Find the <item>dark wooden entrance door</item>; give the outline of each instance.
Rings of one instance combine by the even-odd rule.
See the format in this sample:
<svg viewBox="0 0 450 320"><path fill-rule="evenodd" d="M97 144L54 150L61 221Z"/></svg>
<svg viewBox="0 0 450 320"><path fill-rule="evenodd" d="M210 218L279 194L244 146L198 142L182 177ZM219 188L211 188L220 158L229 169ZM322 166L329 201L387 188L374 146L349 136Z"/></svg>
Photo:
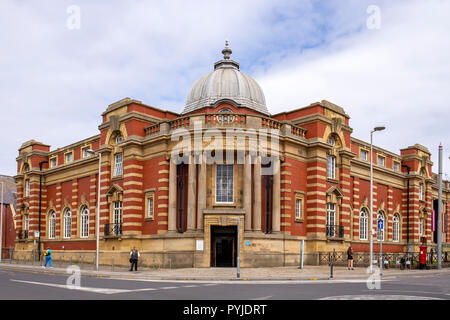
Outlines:
<svg viewBox="0 0 450 320"><path fill-rule="evenodd" d="M228 227L212 226L211 229L211 267L236 267L237 249L237 241L236 227L232 226Z"/></svg>

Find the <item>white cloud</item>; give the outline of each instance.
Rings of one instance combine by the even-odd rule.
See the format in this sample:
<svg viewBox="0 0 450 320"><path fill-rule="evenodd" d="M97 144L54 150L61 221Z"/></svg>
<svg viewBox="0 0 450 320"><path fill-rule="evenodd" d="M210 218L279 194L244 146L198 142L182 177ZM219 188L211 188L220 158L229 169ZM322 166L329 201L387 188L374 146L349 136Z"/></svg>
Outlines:
<svg viewBox="0 0 450 320"><path fill-rule="evenodd" d="M450 29L450 21L446 18L450 12L450 3L440 1L410 2L402 5L387 3L381 7L381 30L362 29L359 33L337 40L325 48L316 48L307 53L290 57L285 61L281 61L271 69L260 72L257 78L265 93L267 102L272 113L279 112L308 105L313 102L325 99L342 106L351 117L350 124L354 130L353 136L369 142L371 128L380 124L386 125L387 130L374 136L375 144L398 154L401 149L419 142L433 153L434 171L437 172L437 152L439 143L442 142L446 153L444 171L450 173L450 131L449 127L450 109L448 102L450 98L450 62L447 55L450 50L450 39L447 34Z"/></svg>
<svg viewBox="0 0 450 320"><path fill-rule="evenodd" d="M448 28L448 4L442 1L426 2L397 1L395 6L389 1L380 2L382 21L381 30L371 31L364 29L367 5L378 1L319 2L310 0L266 1L251 0L241 1L116 1L107 5L100 1L79 2L81 13L81 30L69 30L66 25L68 14L66 10L74 1L56 1L22 2L7 0L0 3L0 93L2 115L0 173L14 175L17 150L24 141L35 139L51 145L54 149L97 134L101 114L109 104L128 96L153 106L178 112L182 111L189 88L202 75L212 70L213 63L219 59L225 38L230 40L234 58L241 63L241 70L255 77L263 88L271 112L303 106L315 101L326 99L343 106L350 116L355 137L367 140L368 128L383 120L390 130L377 136L376 144L395 152L400 148L419 142L432 149L441 138L446 150L450 150L448 130L444 124L449 115L445 104L448 99L449 66L445 56L449 51Z"/></svg>

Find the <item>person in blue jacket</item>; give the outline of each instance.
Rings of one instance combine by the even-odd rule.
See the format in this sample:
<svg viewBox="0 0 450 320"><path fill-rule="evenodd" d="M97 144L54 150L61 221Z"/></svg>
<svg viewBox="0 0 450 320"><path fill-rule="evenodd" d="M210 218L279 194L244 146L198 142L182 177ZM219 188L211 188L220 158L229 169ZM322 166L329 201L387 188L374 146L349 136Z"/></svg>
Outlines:
<svg viewBox="0 0 450 320"><path fill-rule="evenodd" d="M46 268L47 264L48 262L51 269L52 267L53 269L52 262L52 255L51 257L52 252L51 249L47 249L44 253L45 259L45 263L43 267L44 268Z"/></svg>

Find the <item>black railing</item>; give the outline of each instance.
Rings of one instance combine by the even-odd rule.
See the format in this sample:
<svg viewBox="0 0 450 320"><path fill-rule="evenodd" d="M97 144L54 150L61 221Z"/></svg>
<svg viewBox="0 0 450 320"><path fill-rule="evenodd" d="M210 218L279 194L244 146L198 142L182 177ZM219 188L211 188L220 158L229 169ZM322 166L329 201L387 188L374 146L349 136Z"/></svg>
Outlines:
<svg viewBox="0 0 450 320"><path fill-rule="evenodd" d="M343 238L344 236L344 228L343 226L335 225L326 225L326 236L329 238Z"/></svg>
<svg viewBox="0 0 450 320"><path fill-rule="evenodd" d="M105 236L117 236L122 235L122 223L114 223L112 224L105 224L104 231Z"/></svg>
<svg viewBox="0 0 450 320"><path fill-rule="evenodd" d="M18 233L18 239L20 240L24 239L28 239L28 230L19 230Z"/></svg>

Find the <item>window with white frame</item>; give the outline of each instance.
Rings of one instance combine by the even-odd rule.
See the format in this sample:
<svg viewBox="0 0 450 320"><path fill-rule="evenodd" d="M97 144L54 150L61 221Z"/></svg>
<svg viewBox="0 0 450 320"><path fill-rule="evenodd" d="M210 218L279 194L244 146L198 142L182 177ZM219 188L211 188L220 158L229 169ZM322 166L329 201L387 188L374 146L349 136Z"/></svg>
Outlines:
<svg viewBox="0 0 450 320"><path fill-rule="evenodd" d="M55 239L56 221L56 215L54 211L53 210L49 213L49 217L48 234L48 238L51 239Z"/></svg>
<svg viewBox="0 0 450 320"><path fill-rule="evenodd" d="M423 194L424 192L423 187L423 183L420 183L419 186L419 200L422 201L423 201Z"/></svg>
<svg viewBox="0 0 450 320"><path fill-rule="evenodd" d="M234 203L234 166L231 164L217 164L216 167L216 203Z"/></svg>
<svg viewBox="0 0 450 320"><path fill-rule="evenodd" d="M366 150L361 149L360 152L360 159L366 161L368 160L368 151Z"/></svg>
<svg viewBox="0 0 450 320"><path fill-rule="evenodd" d="M360 212L359 223L359 228L360 240L367 240L368 238L368 214L367 210L363 208Z"/></svg>
<svg viewBox="0 0 450 320"><path fill-rule="evenodd" d="M28 232L29 230L29 215L27 214L24 215L24 220L23 225L24 231Z"/></svg>
<svg viewBox="0 0 450 320"><path fill-rule="evenodd" d="M65 163L69 163L73 161L73 155L72 153L68 153L66 154L65 155Z"/></svg>
<svg viewBox="0 0 450 320"><path fill-rule="evenodd" d="M385 164L385 158L382 156L378 156L377 159L377 163L379 166L383 166L384 168Z"/></svg>
<svg viewBox="0 0 450 320"><path fill-rule="evenodd" d="M51 158L50 161L50 168L56 167L57 165L57 158L55 157L56 158Z"/></svg>
<svg viewBox="0 0 450 320"><path fill-rule="evenodd" d="M71 236L71 218L72 218L70 209L66 209L64 212L64 238L70 238Z"/></svg>
<svg viewBox="0 0 450 320"><path fill-rule="evenodd" d="M336 157L332 155L328 155L328 164L327 177L331 179L335 179L336 175Z"/></svg>
<svg viewBox="0 0 450 320"><path fill-rule="evenodd" d="M30 196L30 181L27 179L25 182L25 196L28 197Z"/></svg>
<svg viewBox="0 0 450 320"><path fill-rule="evenodd" d="M154 219L154 196L155 195L151 194L147 197L147 217L151 219Z"/></svg>
<svg viewBox="0 0 450 320"><path fill-rule="evenodd" d="M90 150L90 147L85 147L83 148L82 149L82 158L86 158L92 156L92 154L87 151Z"/></svg>
<svg viewBox="0 0 450 320"><path fill-rule="evenodd" d="M424 220L423 218L419 218L419 236L423 236L424 234Z"/></svg>
<svg viewBox="0 0 450 320"><path fill-rule="evenodd" d="M121 153L115 155L115 165L114 176L118 176L122 175L123 169L123 154Z"/></svg>
<svg viewBox="0 0 450 320"><path fill-rule="evenodd" d="M397 172L400 170L400 163L396 161L394 161L393 164L393 170Z"/></svg>
<svg viewBox="0 0 450 320"><path fill-rule="evenodd" d="M377 218L377 222L380 223L380 221L382 221L383 227L381 230L377 228L377 240L380 241L384 241L385 229L386 231L385 218L384 214L381 210L378 214Z"/></svg>
<svg viewBox="0 0 450 320"><path fill-rule="evenodd" d="M122 221L122 202L120 201L114 201L113 204L113 220L114 226L113 230L115 235L117 235L121 234L122 227L121 229Z"/></svg>
<svg viewBox="0 0 450 320"><path fill-rule="evenodd" d="M295 219L299 220L300 218L301 220L302 210L302 199L297 198L296 200L295 207Z"/></svg>
<svg viewBox="0 0 450 320"><path fill-rule="evenodd" d="M394 243L399 241L400 231L400 218L398 214L394 214L393 219L393 235L392 235Z"/></svg>
<svg viewBox="0 0 450 320"><path fill-rule="evenodd" d="M332 203L328 203L327 206L327 236L332 237L334 237L336 234L335 226L336 222L336 204Z"/></svg>
<svg viewBox="0 0 450 320"><path fill-rule="evenodd" d="M81 238L85 238L89 237L89 211L87 207L88 206L83 206L81 210L81 215L80 236Z"/></svg>

